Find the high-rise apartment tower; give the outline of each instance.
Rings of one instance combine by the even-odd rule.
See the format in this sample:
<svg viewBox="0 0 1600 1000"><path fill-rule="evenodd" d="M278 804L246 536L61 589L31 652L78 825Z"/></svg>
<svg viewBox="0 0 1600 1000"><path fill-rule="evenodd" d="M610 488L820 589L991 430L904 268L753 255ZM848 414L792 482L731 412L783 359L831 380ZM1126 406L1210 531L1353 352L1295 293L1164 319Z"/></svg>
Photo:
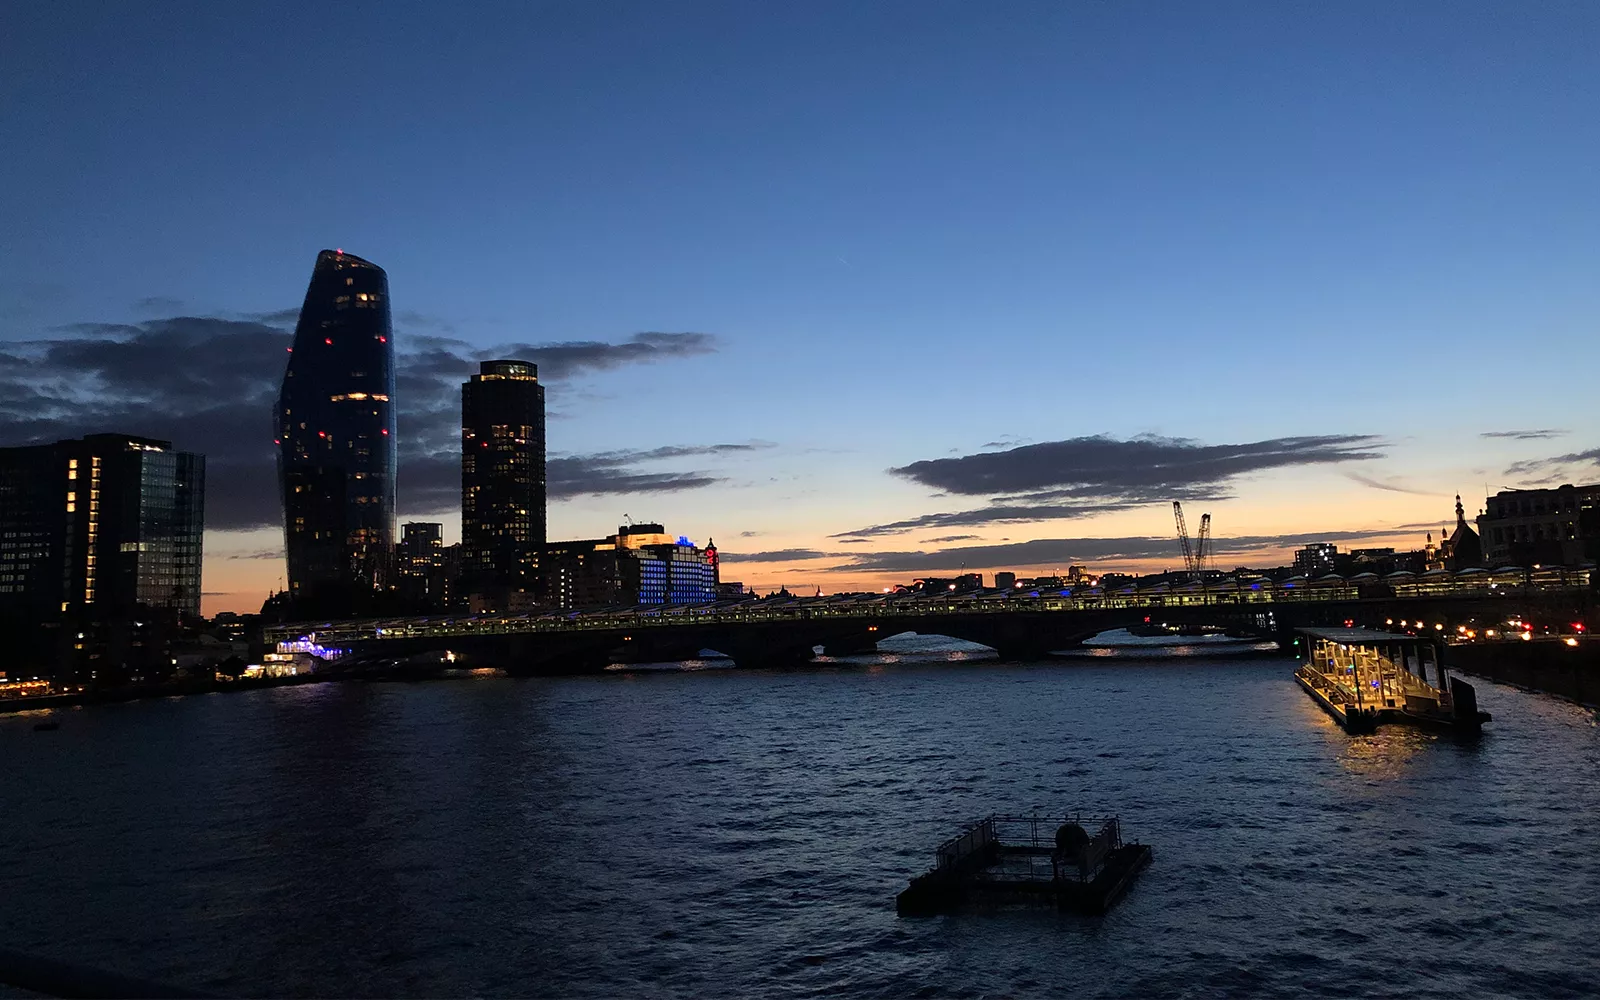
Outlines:
<svg viewBox="0 0 1600 1000"><path fill-rule="evenodd" d="M387 278L380 266L338 249L319 253L296 329L279 398L276 424L290 594L295 598L336 606L374 588L394 542L396 463L395 376Z"/></svg>
<svg viewBox="0 0 1600 1000"><path fill-rule="evenodd" d="M500 591L527 592L536 588L539 555L546 540L546 467L544 391L537 379L537 365L517 360L482 361L479 372L462 386L462 577L468 592Z"/></svg>

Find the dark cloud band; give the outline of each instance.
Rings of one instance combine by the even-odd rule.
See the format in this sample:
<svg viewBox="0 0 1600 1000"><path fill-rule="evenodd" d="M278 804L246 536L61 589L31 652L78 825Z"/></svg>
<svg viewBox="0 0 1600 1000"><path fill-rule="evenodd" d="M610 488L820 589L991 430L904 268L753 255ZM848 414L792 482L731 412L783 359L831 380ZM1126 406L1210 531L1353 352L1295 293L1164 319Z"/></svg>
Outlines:
<svg viewBox="0 0 1600 1000"><path fill-rule="evenodd" d="M297 311L285 310L243 319L179 316L128 324L79 324L54 331L51 337L0 344L0 445L39 443L104 431L133 433L172 440L179 448L207 454L207 527L240 530L277 526L280 518L272 443L272 412ZM401 436L400 507L407 513L453 508L459 499L459 387L483 357L523 357L540 364L540 376L559 380L630 365L649 364L716 351L716 338L704 333L643 332L616 343L593 341L499 344L485 350L451 337L406 334L402 317L397 398ZM552 496L689 489L719 481L707 473L634 468L637 463L713 455L766 445L760 442L556 458L551 463Z"/></svg>
<svg viewBox="0 0 1600 1000"><path fill-rule="evenodd" d="M1019 446L1000 451L921 461L888 470L893 474L934 489L961 496L990 495L989 505L977 509L930 514L841 533L833 537L873 537L915 530L1081 518L1158 502L1227 499L1231 482L1244 475L1284 467L1369 460L1383 457L1384 441L1373 435L1332 435L1287 437L1240 444L1206 445L1190 439L1147 436L1124 440L1099 435Z"/></svg>

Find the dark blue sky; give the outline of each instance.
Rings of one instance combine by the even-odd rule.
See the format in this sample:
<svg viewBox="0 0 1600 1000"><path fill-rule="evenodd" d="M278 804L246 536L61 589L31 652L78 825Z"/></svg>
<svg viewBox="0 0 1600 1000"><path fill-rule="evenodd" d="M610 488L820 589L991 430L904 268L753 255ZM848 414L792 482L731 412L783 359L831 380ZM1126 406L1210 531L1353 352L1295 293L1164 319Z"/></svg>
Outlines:
<svg viewBox="0 0 1600 1000"><path fill-rule="evenodd" d="M4 108L0 173L0 340L47 341L71 323L154 323L177 316L243 319L297 307L317 249L342 246L388 269L401 349L441 335L478 345L624 341L641 331L710 333L715 351L583 368L552 382L552 451L578 456L733 443L758 447L696 456L680 468L723 481L697 490L588 494L551 512L557 534L598 534L626 511L698 536L750 534L746 550L833 550L830 534L974 507L893 468L1023 443L1151 434L1233 445L1296 436L1377 435L1381 456L1252 467L1211 480L1221 535L1371 529L1437 518L1442 496L1504 482L1507 465L1593 449L1596 408L1586 382L1596 363L1600 7L1586 3L1422 4L829 3L408 5L117 5L59 2L12 9L0 52ZM976 542L1164 533L1161 507L1133 501L1086 519L972 522ZM833 560L748 575L828 583ZM1038 483L1115 490L1071 467ZM1478 435L1526 428L1571 432L1531 441ZM913 533L888 547L908 553L940 549Z"/></svg>

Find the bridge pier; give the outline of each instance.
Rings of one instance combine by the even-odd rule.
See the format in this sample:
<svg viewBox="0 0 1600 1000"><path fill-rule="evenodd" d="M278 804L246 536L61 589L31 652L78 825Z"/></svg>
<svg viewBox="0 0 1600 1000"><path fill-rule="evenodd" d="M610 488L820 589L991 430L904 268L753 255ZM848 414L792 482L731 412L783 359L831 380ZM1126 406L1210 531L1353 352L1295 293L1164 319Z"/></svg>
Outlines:
<svg viewBox="0 0 1600 1000"><path fill-rule="evenodd" d="M823 644L823 650L826 656L835 657L875 653L878 640L884 637L878 626L872 625L867 628L847 634L830 637Z"/></svg>
<svg viewBox="0 0 1600 1000"><path fill-rule="evenodd" d="M738 643L725 645L719 651L730 657L738 668L753 669L773 669L777 670L794 669L805 666L814 660L815 652L812 645L803 645L768 643Z"/></svg>

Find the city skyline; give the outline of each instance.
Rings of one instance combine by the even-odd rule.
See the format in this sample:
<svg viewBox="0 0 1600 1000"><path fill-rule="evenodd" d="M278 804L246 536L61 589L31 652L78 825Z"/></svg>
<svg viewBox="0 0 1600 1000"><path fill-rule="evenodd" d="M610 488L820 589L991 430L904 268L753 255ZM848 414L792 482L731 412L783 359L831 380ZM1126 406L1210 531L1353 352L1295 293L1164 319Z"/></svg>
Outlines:
<svg viewBox="0 0 1600 1000"><path fill-rule="evenodd" d="M315 32L262 12L223 24L176 15L176 60L147 57L170 41L128 15L101 12L66 46L67 5L19 17L15 134L46 135L1 168L13 271L0 286L0 446L113 432L153 436L208 457L206 611L251 611L285 579L268 416L308 256L326 245L384 262L393 286L400 520L440 520L458 538L459 386L484 359L515 356L537 364L550 394L549 538L604 537L627 515L722 544L726 575L761 588L873 589L930 572L1180 568L1169 501L1214 514L1218 566L1277 563L1306 541L1410 547L1502 487L1597 480L1596 404L1563 376L1595 364L1595 207L1586 172L1597 151L1591 10L1563 7L1534 18L1480 6L1170 13L1159 26L1133 10L1040 8L1001 23L945 6L785 11L697 5L678 14L557 8L507 16L495 38L453 41L427 13L388 14L363 44L359 11L337 11ZM355 116L313 70L336 43L362 86ZM169 141L199 121L209 156L175 165ZM247 32L274 55L255 67L228 63L229 41ZM315 168L267 147L311 148Z"/></svg>

